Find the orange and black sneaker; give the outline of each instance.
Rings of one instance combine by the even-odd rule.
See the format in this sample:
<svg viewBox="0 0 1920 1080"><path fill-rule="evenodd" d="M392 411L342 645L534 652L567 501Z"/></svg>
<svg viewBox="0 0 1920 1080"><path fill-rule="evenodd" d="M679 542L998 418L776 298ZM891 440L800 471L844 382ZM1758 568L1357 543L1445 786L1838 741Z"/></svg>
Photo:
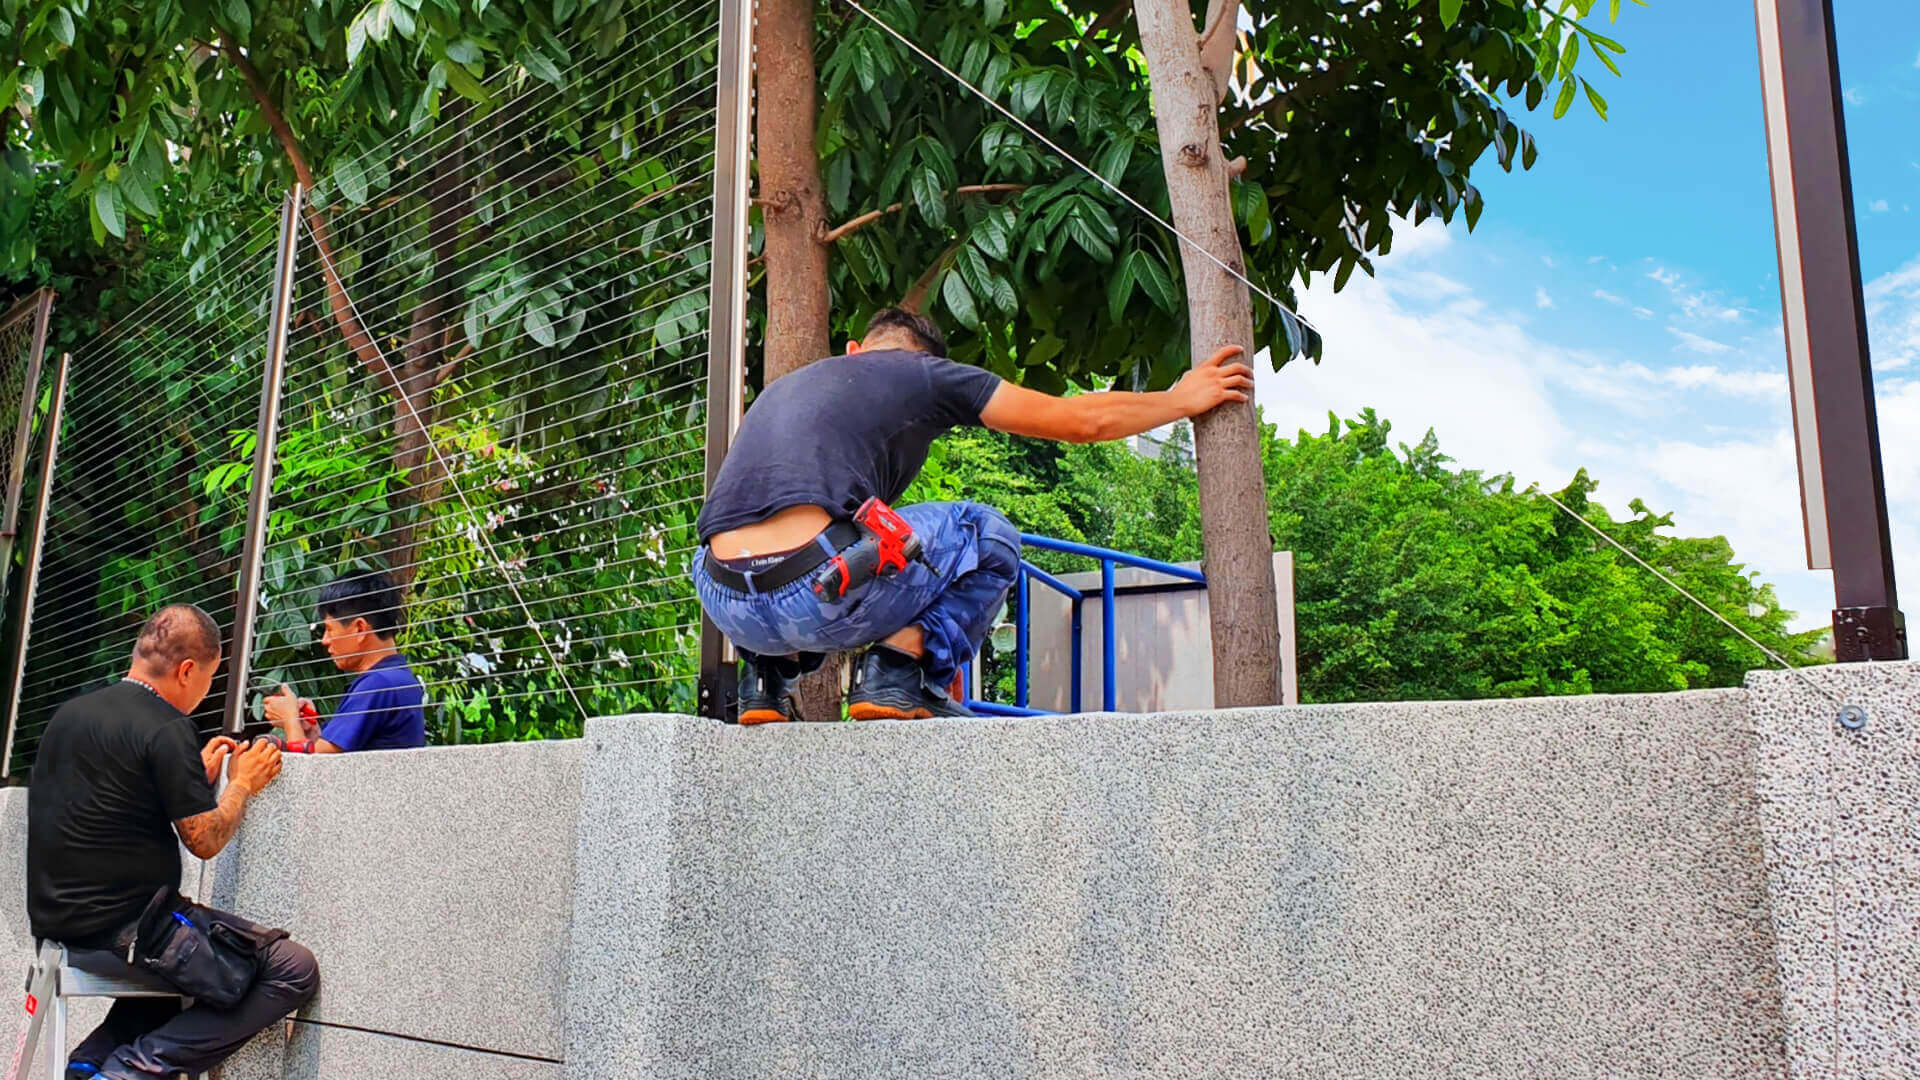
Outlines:
<svg viewBox="0 0 1920 1080"><path fill-rule="evenodd" d="M928 686L925 671L916 657L883 645L874 645L859 657L852 670L852 684L848 697L848 713L853 720L918 719L938 717L969 717L973 715L946 690Z"/></svg>
<svg viewBox="0 0 1920 1080"><path fill-rule="evenodd" d="M739 724L746 725L795 721L796 714L788 680L781 672L776 662L757 659L743 663L738 690Z"/></svg>

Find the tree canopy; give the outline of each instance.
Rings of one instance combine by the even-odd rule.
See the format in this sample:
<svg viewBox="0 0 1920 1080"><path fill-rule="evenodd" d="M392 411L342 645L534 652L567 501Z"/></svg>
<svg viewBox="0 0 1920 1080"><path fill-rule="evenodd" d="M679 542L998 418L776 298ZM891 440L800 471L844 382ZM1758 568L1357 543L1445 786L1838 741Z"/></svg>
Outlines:
<svg viewBox="0 0 1920 1080"><path fill-rule="evenodd" d="M1265 424L1264 464L1275 547L1294 552L1298 675L1302 700L1319 702L1478 698L1611 692L1648 692L1739 685L1747 671L1770 664L1761 653L1539 496L1515 487L1512 478L1456 468L1430 431L1418 444L1393 443L1390 424L1370 410L1319 433L1298 432L1291 440ZM971 431L942 442L914 494L929 498L977 497L1005 509L1020 528L1173 561L1200 559L1197 496L1183 434L1156 460L1117 444L1063 447ZM1557 497L1782 656L1803 658L1824 632L1793 632L1772 588L1739 562L1725 537L1674 537L1671 518L1633 499L1631 516L1617 520L1590 497L1600 485L1582 469ZM1070 556L1032 551L1036 564L1056 572L1088 567Z"/></svg>

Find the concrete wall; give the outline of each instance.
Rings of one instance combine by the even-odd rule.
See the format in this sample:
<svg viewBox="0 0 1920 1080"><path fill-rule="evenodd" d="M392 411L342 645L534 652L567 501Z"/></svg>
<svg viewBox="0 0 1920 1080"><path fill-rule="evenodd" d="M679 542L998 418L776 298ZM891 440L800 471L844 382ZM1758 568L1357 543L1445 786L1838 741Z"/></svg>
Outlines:
<svg viewBox="0 0 1920 1080"><path fill-rule="evenodd" d="M322 959L324 991L290 1041L276 1027L230 1063L232 1080L530 1078L590 1075L663 1077L1072 1076L1885 1077L1920 1075L1917 1015L1920 751L1912 721L1920 666L1822 673L1871 710L1864 733L1836 735L1830 705L1799 685L1757 676L1749 692L1000 721L735 728L674 716L594 721L583 741L293 760L211 874L213 902L289 928ZM0 848L22 865L25 797L0 794ZM0 905L0 945L28 956L19 885Z"/></svg>
<svg viewBox="0 0 1920 1080"><path fill-rule="evenodd" d="M588 727L568 1058L646 1077L1052 1076L1658 1076L1781 1076L1785 1063L1743 693L1501 703L1311 708L1209 714L740 730L673 718L597 722ZM586 876L590 856L614 871ZM628 926L627 941L594 930Z"/></svg>
<svg viewBox="0 0 1920 1080"><path fill-rule="evenodd" d="M1920 1075L1920 721L1920 663L1828 667L1799 676L1776 672L1754 673L1748 681L1758 742L1757 771L1789 1045L1795 1077L1912 1078ZM1834 719L1841 702L1865 707L1867 723L1857 731L1844 730Z"/></svg>

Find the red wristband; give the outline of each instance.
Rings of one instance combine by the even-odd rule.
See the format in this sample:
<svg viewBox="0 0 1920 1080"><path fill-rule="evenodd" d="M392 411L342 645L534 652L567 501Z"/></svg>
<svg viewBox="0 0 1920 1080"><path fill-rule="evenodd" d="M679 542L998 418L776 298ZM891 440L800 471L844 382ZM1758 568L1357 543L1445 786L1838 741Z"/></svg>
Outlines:
<svg viewBox="0 0 1920 1080"><path fill-rule="evenodd" d="M314 752L312 740L289 740L286 745L286 752L293 753L310 754Z"/></svg>

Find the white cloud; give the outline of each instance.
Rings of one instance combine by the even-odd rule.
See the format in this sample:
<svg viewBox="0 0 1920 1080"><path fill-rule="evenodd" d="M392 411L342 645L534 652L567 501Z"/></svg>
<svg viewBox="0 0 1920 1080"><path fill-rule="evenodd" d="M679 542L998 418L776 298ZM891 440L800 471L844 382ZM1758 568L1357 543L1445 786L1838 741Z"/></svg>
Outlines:
<svg viewBox="0 0 1920 1080"><path fill-rule="evenodd" d="M1543 287L1537 286L1535 292L1535 299L1536 307L1542 309L1553 309L1556 305L1552 298Z"/></svg>
<svg viewBox="0 0 1920 1080"><path fill-rule="evenodd" d="M1675 326L1669 325L1667 330L1681 341L1676 348L1708 355L1724 354L1732 351L1732 347L1721 342L1704 337Z"/></svg>
<svg viewBox="0 0 1920 1080"><path fill-rule="evenodd" d="M1595 289L1592 295L1596 298L1605 302L1618 305L1626 305L1627 301L1622 297L1603 289Z"/></svg>
<svg viewBox="0 0 1920 1080"><path fill-rule="evenodd" d="M1889 202L1885 199L1879 199L1871 202L1868 207L1871 213L1887 213L1890 209Z"/></svg>
<svg viewBox="0 0 1920 1080"><path fill-rule="evenodd" d="M1651 310L1644 307L1637 306L1633 308L1633 312L1639 319L1648 320L1654 318L1656 314Z"/></svg>
<svg viewBox="0 0 1920 1080"><path fill-rule="evenodd" d="M1847 88L1844 92L1843 97L1846 103L1857 107L1866 104L1866 97L1863 91L1858 86Z"/></svg>
<svg viewBox="0 0 1920 1080"><path fill-rule="evenodd" d="M1535 478L1572 475L1563 453L1569 430L1551 400L1542 353L1556 351L1527 332L1517 319L1491 312L1470 296L1432 297L1428 279L1439 276L1417 265L1448 247L1446 232L1424 228L1405 231L1423 239L1412 245L1397 242L1394 254L1378 262L1378 277L1354 277L1343 291L1334 294L1329 279L1318 279L1301 295L1302 310L1325 335L1325 358L1319 365L1296 361L1277 374L1259 364L1257 398L1267 419L1287 434L1301 428L1317 433L1326 430L1328 412L1346 419L1371 406L1395 425L1395 438L1412 443L1433 427L1447 453L1469 467Z"/></svg>
<svg viewBox="0 0 1920 1080"><path fill-rule="evenodd" d="M1660 265L1656 265L1646 276L1665 288L1687 319L1697 323L1718 321L1733 322L1741 320L1742 312L1725 304L1716 293L1689 287L1679 273Z"/></svg>
<svg viewBox="0 0 1920 1080"><path fill-rule="evenodd" d="M1591 265L1600 263L1604 261L1606 257L1602 255L1592 255L1587 258L1587 262ZM1920 168L1920 163L1915 163L1916 168Z"/></svg>
<svg viewBox="0 0 1920 1080"><path fill-rule="evenodd" d="M1907 367L1920 357L1920 256L1903 266L1864 285L1864 294L1874 367L1878 370L1895 370Z"/></svg>
<svg viewBox="0 0 1920 1080"><path fill-rule="evenodd" d="M1548 255L1541 255L1540 257L1543 264L1549 268L1555 267L1556 263L1552 256Z"/></svg>

